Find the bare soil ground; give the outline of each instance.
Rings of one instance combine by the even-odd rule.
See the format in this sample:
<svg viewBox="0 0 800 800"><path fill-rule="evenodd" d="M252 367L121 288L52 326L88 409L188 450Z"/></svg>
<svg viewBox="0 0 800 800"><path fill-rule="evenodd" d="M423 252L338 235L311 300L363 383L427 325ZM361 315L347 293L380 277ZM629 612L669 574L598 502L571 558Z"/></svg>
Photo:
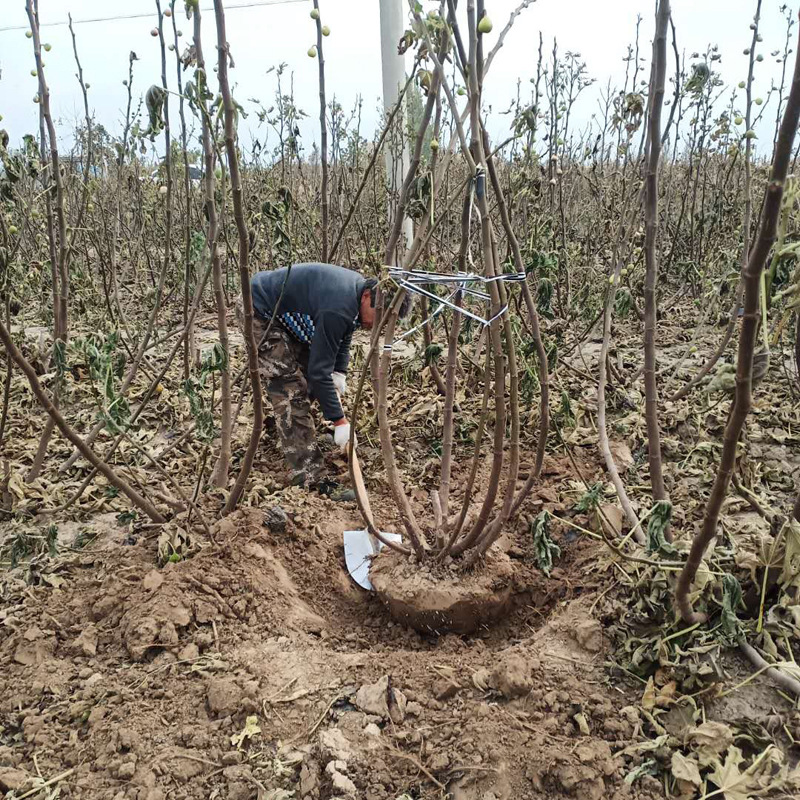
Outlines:
<svg viewBox="0 0 800 800"><path fill-rule="evenodd" d="M619 669L620 628L639 623L626 617L631 596L649 592L657 604L664 595L635 583L608 556L607 546L555 521L551 532L562 553L549 577L538 568L529 523L543 508L591 529L591 518L574 510L585 481L605 480L591 428L592 398L588 392L574 405L579 414L567 437L573 455L548 455L542 480L517 524L499 543L512 561L514 594L511 609L498 623L471 636L424 636L393 622L379 600L354 585L345 572L341 531L361 525L356 507L280 486L279 455L267 429L244 509L215 527L213 542L192 524L191 558L159 567L158 539L166 532L140 522L118 521L119 503L98 484L59 526L59 554L24 561L0 577L0 789L9 798L80 798L88 800L257 800L355 798L371 800L451 797L457 800L663 798L664 785L648 773L648 762L670 764L663 736L686 742L698 721L742 722L737 731L761 731L791 716L791 705L760 679L687 714L687 703L670 702L669 674L656 672L657 699L643 703L650 686ZM671 407L665 430L671 488L681 526L696 526L714 458L702 449L705 432L716 430L724 409L689 416ZM798 459L788 446L771 441L770 430L787 430L764 413L749 431L766 483L775 457L789 465L775 474L775 489L788 492ZM642 462L642 430L635 413L620 401L611 430L623 468L635 471ZM746 537L766 524L741 500L727 506L726 531ZM361 443L379 521L388 504L373 444ZM66 501L74 486L57 488L58 475L24 488L27 503ZM427 462L415 456L413 432L406 444L411 484L423 485ZM753 671L727 655L718 668L733 686ZM184 475L198 453L178 449L169 469ZM168 430L171 399L164 393L159 411ZM427 497L421 489L410 498L420 511ZM70 451L54 442L56 464ZM533 451L526 451L520 478L524 479ZM455 490L466 475L456 470ZM17 432L29 424L17 415Z"/></svg>
<svg viewBox="0 0 800 800"><path fill-rule="evenodd" d="M0 687L0 785L21 795L40 774L46 781L68 772L59 783L62 798L219 798L440 797L446 789L459 798L628 796L622 780L629 764L615 753L639 740L635 692L609 685L603 668L604 632L593 612L597 596L589 568L597 546L562 538L565 558L548 579L534 567L524 539L509 550L515 567L515 605L501 624L472 637L425 637L392 622L378 600L352 584L344 569L341 532L358 521L356 509L309 497L295 489L282 492L288 519L285 531L268 529L264 511L242 510L216 528L215 539L192 558L158 569L155 536L118 527L106 516L92 545L49 563L45 576L31 586L21 566L8 576L3 600ZM555 488L566 476L551 462L548 481ZM536 502L541 506L557 489L543 487Z"/></svg>

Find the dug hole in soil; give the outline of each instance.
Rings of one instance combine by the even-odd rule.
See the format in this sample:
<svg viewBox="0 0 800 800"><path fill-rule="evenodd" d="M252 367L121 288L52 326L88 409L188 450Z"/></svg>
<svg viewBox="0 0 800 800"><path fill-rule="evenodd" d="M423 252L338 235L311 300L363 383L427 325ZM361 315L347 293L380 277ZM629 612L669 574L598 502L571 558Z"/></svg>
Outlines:
<svg viewBox="0 0 800 800"><path fill-rule="evenodd" d="M422 633L440 635L446 633L469 634L496 621L508 610L512 598L513 584L513 567L510 557L496 548L492 548L478 568L466 572L451 570L440 565L420 564L398 552L385 549L374 560L370 570L370 579L378 596L387 607L392 618Z"/></svg>

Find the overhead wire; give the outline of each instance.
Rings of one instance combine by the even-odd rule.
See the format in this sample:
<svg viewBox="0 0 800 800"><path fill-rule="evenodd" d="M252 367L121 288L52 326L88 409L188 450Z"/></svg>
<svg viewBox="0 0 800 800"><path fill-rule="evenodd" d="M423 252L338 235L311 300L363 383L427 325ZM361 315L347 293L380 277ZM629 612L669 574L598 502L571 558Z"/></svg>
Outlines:
<svg viewBox="0 0 800 800"><path fill-rule="evenodd" d="M149 18L154 16L158 12L151 11L132 14L72 20L74 25L121 21ZM307 0L251 0L247 2L226 4L226 11L233 10L307 2ZM29 25L18 25L14 26L0 27L0 33L23 30L28 30ZM40 22L40 28L48 27L69 26L69 20L56 22ZM201 9L201 11L213 11L213 5Z"/></svg>

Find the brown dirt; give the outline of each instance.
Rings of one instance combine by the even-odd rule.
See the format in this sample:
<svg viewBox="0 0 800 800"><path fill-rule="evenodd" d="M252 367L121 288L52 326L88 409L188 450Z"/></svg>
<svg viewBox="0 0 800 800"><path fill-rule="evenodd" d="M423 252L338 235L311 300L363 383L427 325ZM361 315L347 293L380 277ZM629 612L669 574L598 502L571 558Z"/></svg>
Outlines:
<svg viewBox="0 0 800 800"><path fill-rule="evenodd" d="M549 579L533 565L524 536L511 550L517 594L504 619L473 637L422 635L392 621L378 599L354 586L344 570L341 531L357 521L356 510L289 489L281 500L290 517L286 532L274 535L264 524L264 512L243 510L222 523L216 533L218 546L207 544L192 559L158 569L155 532L124 537L112 526L86 549L56 558L31 585L31 572L22 566L7 574L0 609L0 788L22 792L41 774L44 780L60 777L60 798L127 800L363 797L371 800L443 797L446 791L454 798L659 797L646 779L630 791L623 781L632 761L619 752L640 737L635 694L608 687L602 659L603 630L590 614L592 587L585 565L596 557L595 545L561 537L564 557ZM567 479L551 464L551 483Z"/></svg>
<svg viewBox="0 0 800 800"><path fill-rule="evenodd" d="M439 635L443 633L471 634L480 628L488 626L502 616L508 607L512 596L514 571L511 559L497 548L492 548L479 569L463 573L457 570L455 564L430 567L392 551L383 551L374 561L370 571L370 578L379 598L385 603L392 618L421 632Z"/></svg>

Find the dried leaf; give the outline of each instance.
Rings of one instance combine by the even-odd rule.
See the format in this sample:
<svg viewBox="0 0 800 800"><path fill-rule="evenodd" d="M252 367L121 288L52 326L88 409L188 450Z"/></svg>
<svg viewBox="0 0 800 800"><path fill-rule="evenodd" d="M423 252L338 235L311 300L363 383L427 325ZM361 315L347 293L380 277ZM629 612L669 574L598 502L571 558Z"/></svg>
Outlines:
<svg viewBox="0 0 800 800"><path fill-rule="evenodd" d="M25 492L23 480L19 472L15 471L11 471L8 480L8 489L21 501L25 499Z"/></svg>
<svg viewBox="0 0 800 800"><path fill-rule="evenodd" d="M245 726L241 732L231 737L231 744L241 750L245 742L251 740L257 735L261 733L261 729L258 724L258 716L247 716Z"/></svg>
<svg viewBox="0 0 800 800"><path fill-rule="evenodd" d="M786 590L790 587L800 587L800 523L795 520L787 521L785 532L785 553L782 572L779 580Z"/></svg>
<svg viewBox="0 0 800 800"><path fill-rule="evenodd" d="M649 677L649 678L644 691L642 699L642 707L646 710L650 711L654 709L656 705L656 695L653 676Z"/></svg>
<svg viewBox="0 0 800 800"><path fill-rule="evenodd" d="M773 776L773 768L780 765L780 759L776 762L770 753L776 749L772 745L756 758L752 765L744 771L740 770L743 757L740 749L732 745L728 750L724 763L716 758L713 770L708 777L722 793L726 800L749 800L753 795L760 794L773 786L777 786L781 781L781 776Z"/></svg>
<svg viewBox="0 0 800 800"><path fill-rule="evenodd" d="M734 741L733 732L729 726L720 722L708 721L689 731L689 739L693 744L701 765L707 766L713 763L717 756L726 750Z"/></svg>
<svg viewBox="0 0 800 800"><path fill-rule="evenodd" d="M686 781L698 787L702 784L698 763L694 759L686 757L681 753L677 751L672 754L671 768L673 776L679 780Z"/></svg>

